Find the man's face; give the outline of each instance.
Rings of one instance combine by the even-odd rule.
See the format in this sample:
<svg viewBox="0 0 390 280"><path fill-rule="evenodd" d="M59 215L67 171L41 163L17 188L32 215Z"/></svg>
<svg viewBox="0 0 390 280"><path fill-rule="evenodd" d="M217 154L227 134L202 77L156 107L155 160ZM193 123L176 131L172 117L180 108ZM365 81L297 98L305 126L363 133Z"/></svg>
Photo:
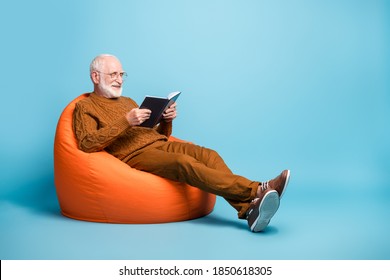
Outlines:
<svg viewBox="0 0 390 280"><path fill-rule="evenodd" d="M104 57L104 63L102 69L98 72L99 76L99 81L97 85L98 94L108 98L117 98L121 96L122 92L122 88L123 80L120 73L124 73L120 62L116 59L112 57Z"/></svg>

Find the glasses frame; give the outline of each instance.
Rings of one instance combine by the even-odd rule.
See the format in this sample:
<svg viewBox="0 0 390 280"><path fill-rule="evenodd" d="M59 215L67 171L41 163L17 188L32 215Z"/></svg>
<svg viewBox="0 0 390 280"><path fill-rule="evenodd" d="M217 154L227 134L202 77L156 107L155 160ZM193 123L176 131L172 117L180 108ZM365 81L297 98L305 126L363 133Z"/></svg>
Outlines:
<svg viewBox="0 0 390 280"><path fill-rule="evenodd" d="M95 71L95 72L107 75L109 75L112 81L113 80L118 79L119 75L122 79L123 80L125 80L127 77L128 76L126 72L117 72L107 73L99 71Z"/></svg>

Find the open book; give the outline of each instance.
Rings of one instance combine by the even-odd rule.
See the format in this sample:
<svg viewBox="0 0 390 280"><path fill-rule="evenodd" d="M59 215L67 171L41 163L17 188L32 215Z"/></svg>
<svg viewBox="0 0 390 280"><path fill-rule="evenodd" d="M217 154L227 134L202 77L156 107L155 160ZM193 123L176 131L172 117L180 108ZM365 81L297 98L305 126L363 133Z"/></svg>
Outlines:
<svg viewBox="0 0 390 280"><path fill-rule="evenodd" d="M171 93L166 97L146 96L139 108L142 109L149 109L152 111L149 119L142 123L140 126L147 127L153 127L159 123L165 110L171 105L175 102L181 93L180 91L176 91Z"/></svg>

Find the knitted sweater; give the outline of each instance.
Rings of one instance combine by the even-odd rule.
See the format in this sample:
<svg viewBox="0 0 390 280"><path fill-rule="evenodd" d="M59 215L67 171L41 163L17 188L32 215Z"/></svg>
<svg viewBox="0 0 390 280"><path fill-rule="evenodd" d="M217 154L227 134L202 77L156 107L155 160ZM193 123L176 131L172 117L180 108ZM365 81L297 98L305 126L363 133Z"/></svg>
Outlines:
<svg viewBox="0 0 390 280"><path fill-rule="evenodd" d="M91 93L88 97L83 99L76 103L75 109L73 115L73 129L75 133L79 149L88 152L94 152L104 150L125 162L137 151L159 140L167 141L172 131L172 123L162 122L154 128L148 128L137 126L130 126L125 116L126 113L139 106L133 100L127 97L122 97L110 99Z"/></svg>

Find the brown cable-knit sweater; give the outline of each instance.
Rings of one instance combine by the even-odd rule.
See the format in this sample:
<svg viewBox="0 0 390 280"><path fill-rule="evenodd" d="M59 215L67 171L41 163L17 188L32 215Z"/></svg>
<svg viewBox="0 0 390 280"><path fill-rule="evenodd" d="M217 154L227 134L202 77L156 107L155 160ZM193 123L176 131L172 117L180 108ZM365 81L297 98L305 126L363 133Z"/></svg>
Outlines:
<svg viewBox="0 0 390 280"><path fill-rule="evenodd" d="M94 152L104 150L125 162L137 151L146 146L160 140L166 141L172 131L172 123L161 122L159 125L152 129L138 126L130 126L124 115L138 106L133 100L127 97L122 97L110 99L91 93L88 97L83 99L76 103L76 105L73 116L73 128L75 133L79 148L86 152Z"/></svg>

